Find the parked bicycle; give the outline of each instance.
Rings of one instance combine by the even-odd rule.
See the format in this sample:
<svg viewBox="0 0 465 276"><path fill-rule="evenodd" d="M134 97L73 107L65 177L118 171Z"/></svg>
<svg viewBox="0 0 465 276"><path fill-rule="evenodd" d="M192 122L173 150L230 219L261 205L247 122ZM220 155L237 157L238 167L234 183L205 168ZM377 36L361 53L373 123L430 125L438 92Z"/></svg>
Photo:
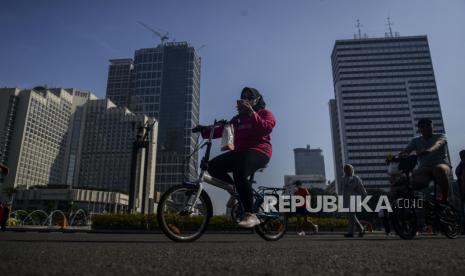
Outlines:
<svg viewBox="0 0 465 276"><path fill-rule="evenodd" d="M206 230L213 213L213 209L210 197L204 189L204 183L206 183L227 191L237 202L232 209L231 214L233 221L237 222L245 213L233 184L222 181L209 175L207 171L212 144L212 140L215 127L225 123L225 120L216 121L209 127L211 131L208 139L195 149L194 154L201 148L206 147L205 153L201 161L200 172L197 180L192 182L185 182L179 185L172 187L163 194L158 205L157 218L159 226L165 235L172 240L178 242L191 242L201 237ZM253 194L254 200L253 209L261 223L254 227L257 234L264 239L268 241L276 241L283 237L287 229L288 220L286 213L269 212L265 212L263 205L265 195L278 197L283 191L283 189L277 188L262 187L253 190ZM255 183L254 178L254 173L249 178L251 184Z"/></svg>
<svg viewBox="0 0 465 276"><path fill-rule="evenodd" d="M440 231L449 238L456 238L461 232L461 218L460 214L454 207L447 203L437 200L437 185L434 180L434 190L433 194L423 198L419 194L415 192L416 188L412 186L412 173L417 163L417 155L401 156L388 157L387 161L388 167L388 173L391 178L391 191L393 211L391 217L392 224L397 234L403 239L411 239L415 237L418 230L418 210L424 207L424 213L425 223Z"/></svg>

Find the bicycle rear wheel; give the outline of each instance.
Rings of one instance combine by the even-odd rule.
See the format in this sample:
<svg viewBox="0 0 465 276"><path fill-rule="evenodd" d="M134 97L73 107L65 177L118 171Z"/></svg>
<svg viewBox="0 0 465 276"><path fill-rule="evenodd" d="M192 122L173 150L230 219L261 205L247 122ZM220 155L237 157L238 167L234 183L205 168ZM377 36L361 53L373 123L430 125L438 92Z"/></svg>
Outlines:
<svg viewBox="0 0 465 276"><path fill-rule="evenodd" d="M206 192L202 191L197 201L194 203L198 188L194 186L179 185L171 188L164 193L159 202L157 212L157 219L160 228L165 235L172 240L178 242L192 242L202 236L206 229L213 211L211 201Z"/></svg>
<svg viewBox="0 0 465 276"><path fill-rule="evenodd" d="M439 221L441 229L441 230L448 238L453 239L457 238L461 233L462 229L462 224L459 212L454 208L448 205L446 206L440 210L439 215Z"/></svg>
<svg viewBox="0 0 465 276"><path fill-rule="evenodd" d="M276 241L282 238L287 230L288 222L288 217L286 213L281 213L274 215L268 215L257 213L257 217L263 222L256 226L255 225L255 230L258 235L262 238L268 241Z"/></svg>

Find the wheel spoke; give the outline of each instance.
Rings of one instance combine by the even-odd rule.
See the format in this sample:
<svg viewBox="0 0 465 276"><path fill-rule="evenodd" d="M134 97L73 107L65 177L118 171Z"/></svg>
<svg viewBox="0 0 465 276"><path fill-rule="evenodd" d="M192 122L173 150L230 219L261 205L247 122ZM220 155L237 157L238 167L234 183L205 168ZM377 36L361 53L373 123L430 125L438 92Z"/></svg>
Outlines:
<svg viewBox="0 0 465 276"><path fill-rule="evenodd" d="M179 186L167 191L160 202L159 214L157 216L159 220L159 224L161 228L167 236L176 241L187 241L195 239L203 233L209 218L208 216L209 212L205 198L201 196L197 199L196 203L192 206L194 200L197 192L194 188L182 186Z"/></svg>

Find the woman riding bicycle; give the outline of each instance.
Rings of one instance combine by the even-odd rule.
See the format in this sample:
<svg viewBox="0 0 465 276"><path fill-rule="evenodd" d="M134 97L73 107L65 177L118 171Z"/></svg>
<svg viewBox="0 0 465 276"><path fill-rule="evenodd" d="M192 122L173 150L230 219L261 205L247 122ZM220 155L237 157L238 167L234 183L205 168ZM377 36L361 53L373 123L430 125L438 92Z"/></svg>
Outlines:
<svg viewBox="0 0 465 276"><path fill-rule="evenodd" d="M261 94L254 88L245 87L241 93L241 100L237 100L237 108L238 114L231 119L230 122L234 128L234 149L218 156L208 162L208 171L210 175L225 182L234 183L245 212L244 216L238 224L243 227L251 228L261 223L256 215L252 213L253 199L252 185L247 178L260 168L264 168L271 158L272 152L272 148L270 135L276 123L274 115L268 110ZM193 129L194 133L199 131L202 133L202 137L207 138L210 133L210 129L200 125ZM217 138L221 137L224 126L215 127L213 138ZM228 175L232 172L234 180Z"/></svg>

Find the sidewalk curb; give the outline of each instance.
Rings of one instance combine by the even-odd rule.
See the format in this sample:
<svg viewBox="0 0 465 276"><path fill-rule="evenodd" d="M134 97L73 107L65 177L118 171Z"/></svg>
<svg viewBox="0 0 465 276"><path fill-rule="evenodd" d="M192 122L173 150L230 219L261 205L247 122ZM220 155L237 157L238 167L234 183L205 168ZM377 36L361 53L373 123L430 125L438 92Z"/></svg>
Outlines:
<svg viewBox="0 0 465 276"><path fill-rule="evenodd" d="M50 233L64 233L69 234L76 233L99 234L163 234L161 230L142 230L108 229L71 229L49 228L34 228L30 227L26 228L18 227L11 227L6 229L6 231L13 232L27 232ZM218 229L206 230L206 233L211 234L253 234L256 232L252 229L244 229L238 228L236 229L228 229L222 230ZM308 236L317 235L342 235L346 232L342 231L337 231L333 232L327 231L322 231L315 234L309 232ZM371 233L366 233L369 235L384 235L384 232L380 231L376 231ZM288 234L297 234L299 231L291 230L286 232Z"/></svg>

